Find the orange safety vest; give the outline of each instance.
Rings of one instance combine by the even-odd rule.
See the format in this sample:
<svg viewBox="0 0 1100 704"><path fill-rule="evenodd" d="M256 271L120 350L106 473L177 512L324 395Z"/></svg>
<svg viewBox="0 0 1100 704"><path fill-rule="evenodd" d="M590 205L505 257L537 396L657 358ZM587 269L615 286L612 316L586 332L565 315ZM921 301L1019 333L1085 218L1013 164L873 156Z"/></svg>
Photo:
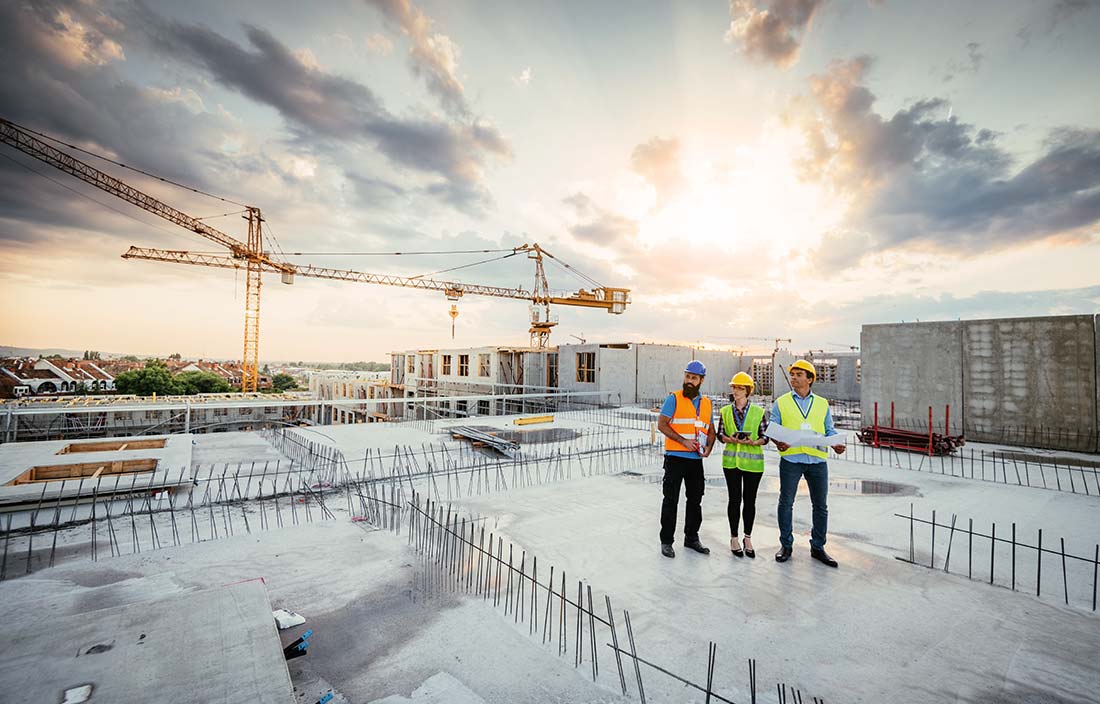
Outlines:
<svg viewBox="0 0 1100 704"><path fill-rule="evenodd" d="M673 431L688 439L694 438L699 440L701 448L705 448L711 425L712 413L712 405L710 399L705 396L701 396L698 414L692 400L686 398L681 389L672 393L677 402L673 417L668 420ZM686 446L665 436L665 451L692 452Z"/></svg>

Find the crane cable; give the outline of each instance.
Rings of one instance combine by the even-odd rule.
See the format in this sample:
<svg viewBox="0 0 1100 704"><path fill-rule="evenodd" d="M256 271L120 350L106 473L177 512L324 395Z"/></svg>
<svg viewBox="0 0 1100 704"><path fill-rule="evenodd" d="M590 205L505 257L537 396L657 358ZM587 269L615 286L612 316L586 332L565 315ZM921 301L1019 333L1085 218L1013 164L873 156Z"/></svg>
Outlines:
<svg viewBox="0 0 1100 704"><path fill-rule="evenodd" d="M99 200L62 182L39 170L14 158L7 154L0 152L0 156L33 173L75 194L145 226L160 230L174 236L183 236L184 232L200 237L185 227L181 230L171 229L155 223L147 222L130 213Z"/></svg>
<svg viewBox="0 0 1100 704"><path fill-rule="evenodd" d="M198 189L117 161L99 154L66 142L41 132L26 127L7 119L8 123L23 131L33 134L55 143L63 145L69 148L123 168L136 172L163 182L213 199L247 208L247 205L231 199L215 195Z"/></svg>
<svg viewBox="0 0 1100 704"><path fill-rule="evenodd" d="M483 260L424 274L408 277L412 279L418 279L457 270L475 266L516 256L520 252L512 251L500 257L496 257Z"/></svg>
<svg viewBox="0 0 1100 704"><path fill-rule="evenodd" d="M395 256L428 255L467 254L514 252L514 249L507 249L450 250L418 251L399 252L383 251L372 252L368 251L336 252L291 252L283 253L287 256Z"/></svg>

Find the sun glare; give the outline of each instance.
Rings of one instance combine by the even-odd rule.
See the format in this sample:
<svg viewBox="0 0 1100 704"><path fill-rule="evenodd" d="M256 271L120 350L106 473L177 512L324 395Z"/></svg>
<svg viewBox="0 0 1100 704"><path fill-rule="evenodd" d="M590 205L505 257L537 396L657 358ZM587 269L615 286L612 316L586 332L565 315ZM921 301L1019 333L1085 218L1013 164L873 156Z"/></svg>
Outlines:
<svg viewBox="0 0 1100 704"><path fill-rule="evenodd" d="M801 136L793 130L777 127L765 133L758 143L739 146L726 155L720 152L685 154L683 165L685 184L681 191L662 208L655 208L642 218L639 232L642 243L650 244L671 239L714 247L748 248L758 253L784 254L794 249L808 250L816 247L825 232L840 223L847 205L831 196L823 186L800 180L796 168L796 159L804 153Z"/></svg>

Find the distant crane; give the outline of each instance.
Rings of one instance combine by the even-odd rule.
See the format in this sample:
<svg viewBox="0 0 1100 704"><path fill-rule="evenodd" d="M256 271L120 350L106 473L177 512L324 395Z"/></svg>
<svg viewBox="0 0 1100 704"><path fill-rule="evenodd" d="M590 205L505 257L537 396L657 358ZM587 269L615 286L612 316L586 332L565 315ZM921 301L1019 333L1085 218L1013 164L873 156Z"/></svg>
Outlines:
<svg viewBox="0 0 1100 704"><path fill-rule="evenodd" d="M785 342L789 344L793 344L791 339L776 338L745 336L736 336L732 337L720 337L715 339L728 340L749 340L773 342L774 346L773 353L779 351L779 342Z"/></svg>
<svg viewBox="0 0 1100 704"><path fill-rule="evenodd" d="M263 273L278 273L283 284L292 284L295 276L301 276L440 291L452 302L468 294L527 300L532 303L530 335L532 347L547 348L552 328L558 324L550 315L551 304L602 309L612 314L622 314L630 301L629 289L603 286L555 257L537 244L526 244L507 250L502 259L524 253L536 264L533 290L484 285L299 265L276 259L263 249L263 217L258 207L243 205L248 227L247 240L243 242L157 199L38 138L79 149L42 133L29 130L0 117L0 141L82 181L225 247L228 254L208 254L198 252L131 247L121 257L126 258L233 269L246 271L245 317L242 365L242 391L256 391L258 384L258 366L260 299ZM556 295L550 292L544 269L544 258L552 259L593 284L592 290L581 289L573 293ZM451 305L452 333L458 307Z"/></svg>

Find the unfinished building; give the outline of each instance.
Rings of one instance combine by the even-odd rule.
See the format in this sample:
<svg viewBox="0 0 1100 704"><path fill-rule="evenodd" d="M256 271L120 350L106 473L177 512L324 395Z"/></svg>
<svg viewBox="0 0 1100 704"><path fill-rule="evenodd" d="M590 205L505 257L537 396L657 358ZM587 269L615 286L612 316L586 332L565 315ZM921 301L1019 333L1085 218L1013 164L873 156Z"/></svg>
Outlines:
<svg viewBox="0 0 1100 704"><path fill-rule="evenodd" d="M950 433L964 435L971 440L1094 452L1100 450L1097 412L1100 399L1097 370L1100 359L1100 328L1094 315L1061 316L866 325L862 328L861 345L864 358L861 402L863 418L871 420L877 402L880 422L888 416L891 404L896 425L927 428L930 406L937 431L947 422L946 407L950 406Z"/></svg>
<svg viewBox="0 0 1100 704"><path fill-rule="evenodd" d="M737 355L736 360L736 370L750 374L756 383L755 394L773 398L790 390L786 375L786 368L797 359L806 359L814 364L818 374L813 387L814 392L834 401L858 401L860 397L861 375L861 357L859 351L831 352L820 350L812 350L797 354L785 349L779 349L768 355Z"/></svg>
<svg viewBox="0 0 1100 704"><path fill-rule="evenodd" d="M387 393L393 398L427 398L532 394L553 394L558 388L558 353L556 349L491 346L487 347L413 350L391 353L391 370ZM430 416L437 412L440 416L495 415L526 412L531 404L527 399L482 399L443 401L436 405L419 404L406 412Z"/></svg>
<svg viewBox="0 0 1100 704"><path fill-rule="evenodd" d="M692 360L699 360L708 368L702 389L704 394L715 396L726 396L730 379L738 370L738 358L728 351L699 348L690 346L624 342L620 343L596 343L561 345L558 356L560 388L568 390L597 390L611 395L621 404L647 404L658 403L671 391L681 387L684 367Z"/></svg>
<svg viewBox="0 0 1100 704"><path fill-rule="evenodd" d="M309 401L306 395L297 393L267 394L248 394L230 393L150 398L126 395L116 396L87 396L19 399L0 403L0 442L11 442L75 438L99 438L180 433L208 433L259 429L275 425L327 422L330 409Z"/></svg>

